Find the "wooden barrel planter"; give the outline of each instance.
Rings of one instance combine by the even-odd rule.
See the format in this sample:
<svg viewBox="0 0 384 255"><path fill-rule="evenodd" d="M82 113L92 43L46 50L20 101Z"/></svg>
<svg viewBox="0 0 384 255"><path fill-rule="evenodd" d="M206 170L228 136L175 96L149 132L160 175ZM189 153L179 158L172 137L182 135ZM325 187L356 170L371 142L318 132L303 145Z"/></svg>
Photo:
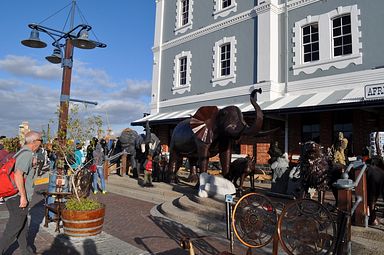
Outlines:
<svg viewBox="0 0 384 255"><path fill-rule="evenodd" d="M62 212L62 217L64 232L66 235L74 237L82 237L93 236L98 234L102 231L102 227L104 222L105 210L105 204L101 208L93 210L85 211L70 210L64 209Z"/></svg>

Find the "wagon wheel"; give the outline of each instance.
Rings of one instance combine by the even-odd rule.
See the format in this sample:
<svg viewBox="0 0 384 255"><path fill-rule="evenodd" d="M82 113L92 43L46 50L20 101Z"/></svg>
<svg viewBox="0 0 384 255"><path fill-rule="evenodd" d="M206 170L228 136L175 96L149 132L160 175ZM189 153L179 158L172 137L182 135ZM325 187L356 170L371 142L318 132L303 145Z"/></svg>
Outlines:
<svg viewBox="0 0 384 255"><path fill-rule="evenodd" d="M232 225L236 236L245 246L252 248L260 248L270 243L273 239L274 234L276 230L277 220L277 213L271 201L266 196L255 193L248 193L248 194L240 198L236 204L233 212L232 221Z"/></svg>
<svg viewBox="0 0 384 255"><path fill-rule="evenodd" d="M310 199L300 199L289 203L283 210L279 218L278 225L278 233L279 239L285 252L291 255L296 254L328 254L331 252L336 241L336 224L331 214L328 209L318 202Z"/></svg>

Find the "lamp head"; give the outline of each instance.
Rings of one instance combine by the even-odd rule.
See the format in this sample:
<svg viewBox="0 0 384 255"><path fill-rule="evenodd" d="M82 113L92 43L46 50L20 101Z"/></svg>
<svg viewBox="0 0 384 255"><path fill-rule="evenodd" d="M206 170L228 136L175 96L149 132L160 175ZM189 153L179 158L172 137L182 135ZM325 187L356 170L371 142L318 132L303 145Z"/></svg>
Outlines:
<svg viewBox="0 0 384 255"><path fill-rule="evenodd" d="M52 55L46 57L46 58L49 62L54 64L58 64L62 62L61 51L59 48L55 48Z"/></svg>
<svg viewBox="0 0 384 255"><path fill-rule="evenodd" d="M96 47L96 44L88 39L88 32L86 29L82 29L79 34L81 34L76 38L72 39L73 46L78 47L76 48L87 49L92 49Z"/></svg>
<svg viewBox="0 0 384 255"><path fill-rule="evenodd" d="M48 45L45 42L41 41L39 37L39 33L36 29L32 29L29 39L23 40L20 42L25 46L35 48L44 48Z"/></svg>

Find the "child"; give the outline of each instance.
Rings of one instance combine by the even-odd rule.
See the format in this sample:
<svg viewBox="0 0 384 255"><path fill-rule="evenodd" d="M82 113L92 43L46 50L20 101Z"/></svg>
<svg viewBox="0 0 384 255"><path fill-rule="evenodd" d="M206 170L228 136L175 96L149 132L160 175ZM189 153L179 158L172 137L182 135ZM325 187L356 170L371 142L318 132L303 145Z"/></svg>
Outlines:
<svg viewBox="0 0 384 255"><path fill-rule="evenodd" d="M144 181L143 186L146 187L153 187L152 180L152 165L153 167L152 155L148 155L147 158L145 165Z"/></svg>

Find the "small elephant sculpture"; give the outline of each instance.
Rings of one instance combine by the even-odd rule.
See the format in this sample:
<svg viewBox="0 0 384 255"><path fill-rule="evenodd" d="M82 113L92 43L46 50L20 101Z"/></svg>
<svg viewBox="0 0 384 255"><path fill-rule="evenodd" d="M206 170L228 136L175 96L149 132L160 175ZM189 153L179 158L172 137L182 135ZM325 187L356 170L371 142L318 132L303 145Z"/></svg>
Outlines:
<svg viewBox="0 0 384 255"><path fill-rule="evenodd" d="M269 133L278 129L267 132L261 132L263 121L263 114L259 106L256 102L256 93L261 93L261 89L254 89L250 95L250 100L255 109L256 114L254 122L249 126L244 120L243 114L239 108L235 106L229 106L219 110L216 106L201 106L193 116L179 123L175 128L172 135L170 145L170 157L168 170L171 181L177 182L177 172L181 166L183 157L188 157L191 168L190 180L197 181L197 165L202 173L207 172L209 158L219 154L223 177L228 173L231 160L232 148L232 143L242 136L251 136Z"/></svg>

